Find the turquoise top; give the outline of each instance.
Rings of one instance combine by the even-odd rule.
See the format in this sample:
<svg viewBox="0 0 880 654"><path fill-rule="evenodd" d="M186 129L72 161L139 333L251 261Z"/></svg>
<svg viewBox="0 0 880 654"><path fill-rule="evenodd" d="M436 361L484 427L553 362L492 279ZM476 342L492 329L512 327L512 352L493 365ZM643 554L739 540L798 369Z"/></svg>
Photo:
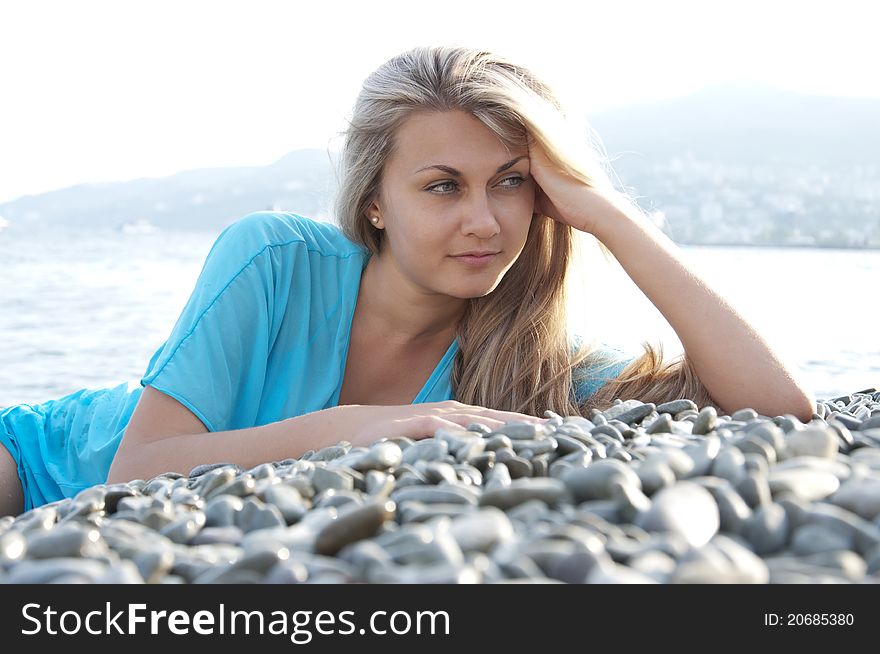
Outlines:
<svg viewBox="0 0 880 654"><path fill-rule="evenodd" d="M345 368L351 326L362 274L371 253L345 238L338 226L289 213L263 211L249 214L225 228L212 246L191 295L167 339L154 353L142 378L99 390L84 389L34 406L22 404L0 411L0 440L14 456L25 491L26 509L73 495L86 487L105 482L113 457L144 387L148 384L183 403L213 432L258 426L337 405ZM454 340L412 403L416 404L453 399L449 372L459 345ZM617 374L630 359L616 348L607 349L619 363L600 378L587 379L578 388L578 397L585 397Z"/></svg>

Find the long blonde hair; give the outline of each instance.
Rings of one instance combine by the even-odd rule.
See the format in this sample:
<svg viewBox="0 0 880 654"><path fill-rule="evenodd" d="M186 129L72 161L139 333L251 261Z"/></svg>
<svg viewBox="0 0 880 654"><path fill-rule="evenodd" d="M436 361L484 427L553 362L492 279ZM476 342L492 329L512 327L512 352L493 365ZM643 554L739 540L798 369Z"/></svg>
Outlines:
<svg viewBox="0 0 880 654"><path fill-rule="evenodd" d="M459 346L451 377L453 394L459 402L541 416L547 408L563 415L589 415L593 409L606 409L616 397L657 403L687 397L701 406L713 403L685 356L682 361L663 364L661 346L642 342L645 353L629 364L618 377L578 404L575 384L589 363L591 375L603 375L615 362L604 357L598 338L575 343L569 331L567 310L572 268L577 273L576 258L583 255L577 239L587 235L537 212L533 217L523 251L494 291L483 297L469 299L456 333ZM393 151L398 128L415 111L465 110L483 123L509 148L527 146L531 138L542 146L553 164L593 187L614 188L604 167L607 160L588 135L578 132L551 88L528 70L492 53L458 46L417 47L390 59L367 77L355 103L338 162L335 216L346 238L379 254L384 232L371 226L365 213L379 191L385 162ZM596 241L607 263L614 255L600 242Z"/></svg>

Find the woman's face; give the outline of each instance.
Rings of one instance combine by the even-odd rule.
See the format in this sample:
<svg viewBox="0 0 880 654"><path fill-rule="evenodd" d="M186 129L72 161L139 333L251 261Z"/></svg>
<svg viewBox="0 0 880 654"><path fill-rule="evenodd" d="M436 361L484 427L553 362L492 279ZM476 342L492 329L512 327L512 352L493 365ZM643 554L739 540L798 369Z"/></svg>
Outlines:
<svg viewBox="0 0 880 654"><path fill-rule="evenodd" d="M381 254L412 282L435 292L464 299L486 295L495 288L523 250L534 210L535 186L529 172L528 147L509 151L493 132L470 114L462 111L413 113L396 133L396 150L385 164L379 195L368 216L378 216L386 235ZM498 253L478 263L466 261L456 256L470 251L487 251Z"/></svg>

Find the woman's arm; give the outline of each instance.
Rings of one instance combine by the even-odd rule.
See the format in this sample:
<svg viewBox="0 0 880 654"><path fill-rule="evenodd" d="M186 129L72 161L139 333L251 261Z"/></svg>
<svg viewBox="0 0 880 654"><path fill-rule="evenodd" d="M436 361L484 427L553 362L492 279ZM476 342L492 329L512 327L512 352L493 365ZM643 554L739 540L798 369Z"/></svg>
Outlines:
<svg viewBox="0 0 880 654"><path fill-rule="evenodd" d="M595 223L595 235L615 256L629 276L664 316L678 336L702 383L720 406L730 413L740 408L749 407L764 415L792 414L807 423L815 410L815 399L778 357L762 337L731 305L688 266L681 256L679 248L664 233L622 210Z"/></svg>
<svg viewBox="0 0 880 654"><path fill-rule="evenodd" d="M149 479L159 474L171 471L186 474L199 464L218 463L235 463L249 469L262 463L298 457L310 449L318 449L342 440L350 440L346 435L351 433L353 414L340 409L349 407L334 407L261 426L234 430L176 435L149 440L126 431L109 471L107 483L127 482L132 479Z"/></svg>
<svg viewBox="0 0 880 654"><path fill-rule="evenodd" d="M717 404L729 412L749 406L764 415L791 414L806 422L815 410L815 400L749 323L685 263L677 246L661 231L647 224L614 188L597 188L573 177L549 160L543 148L535 142L530 147L530 171L536 182L535 211L595 236L612 252L629 276L667 320L678 336L701 381Z"/></svg>
<svg viewBox="0 0 880 654"><path fill-rule="evenodd" d="M462 430L472 423L479 422L495 430L510 421L540 423L547 420L524 414L464 404L453 400L409 405L342 405L297 416L261 426L227 431L208 432L202 423L181 404L160 392L146 387L146 402L137 406L110 468L107 483L127 482L132 479L149 479L159 474L170 471L186 474L199 464L234 463L246 468L269 462L299 457L308 450L317 450L345 440L356 446L366 446L384 438L406 437L416 439L433 436L441 428Z"/></svg>

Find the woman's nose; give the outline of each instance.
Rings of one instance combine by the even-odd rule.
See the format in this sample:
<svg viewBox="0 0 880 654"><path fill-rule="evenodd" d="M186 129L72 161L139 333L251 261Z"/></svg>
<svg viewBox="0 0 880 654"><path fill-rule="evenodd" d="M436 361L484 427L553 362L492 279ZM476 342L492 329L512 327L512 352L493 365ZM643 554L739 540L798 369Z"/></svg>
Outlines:
<svg viewBox="0 0 880 654"><path fill-rule="evenodd" d="M465 214L462 218L462 229L467 233L472 233L484 238L488 238L496 234L500 231L500 226L496 217L494 208L490 199L486 194L475 194L475 199L465 207Z"/></svg>

